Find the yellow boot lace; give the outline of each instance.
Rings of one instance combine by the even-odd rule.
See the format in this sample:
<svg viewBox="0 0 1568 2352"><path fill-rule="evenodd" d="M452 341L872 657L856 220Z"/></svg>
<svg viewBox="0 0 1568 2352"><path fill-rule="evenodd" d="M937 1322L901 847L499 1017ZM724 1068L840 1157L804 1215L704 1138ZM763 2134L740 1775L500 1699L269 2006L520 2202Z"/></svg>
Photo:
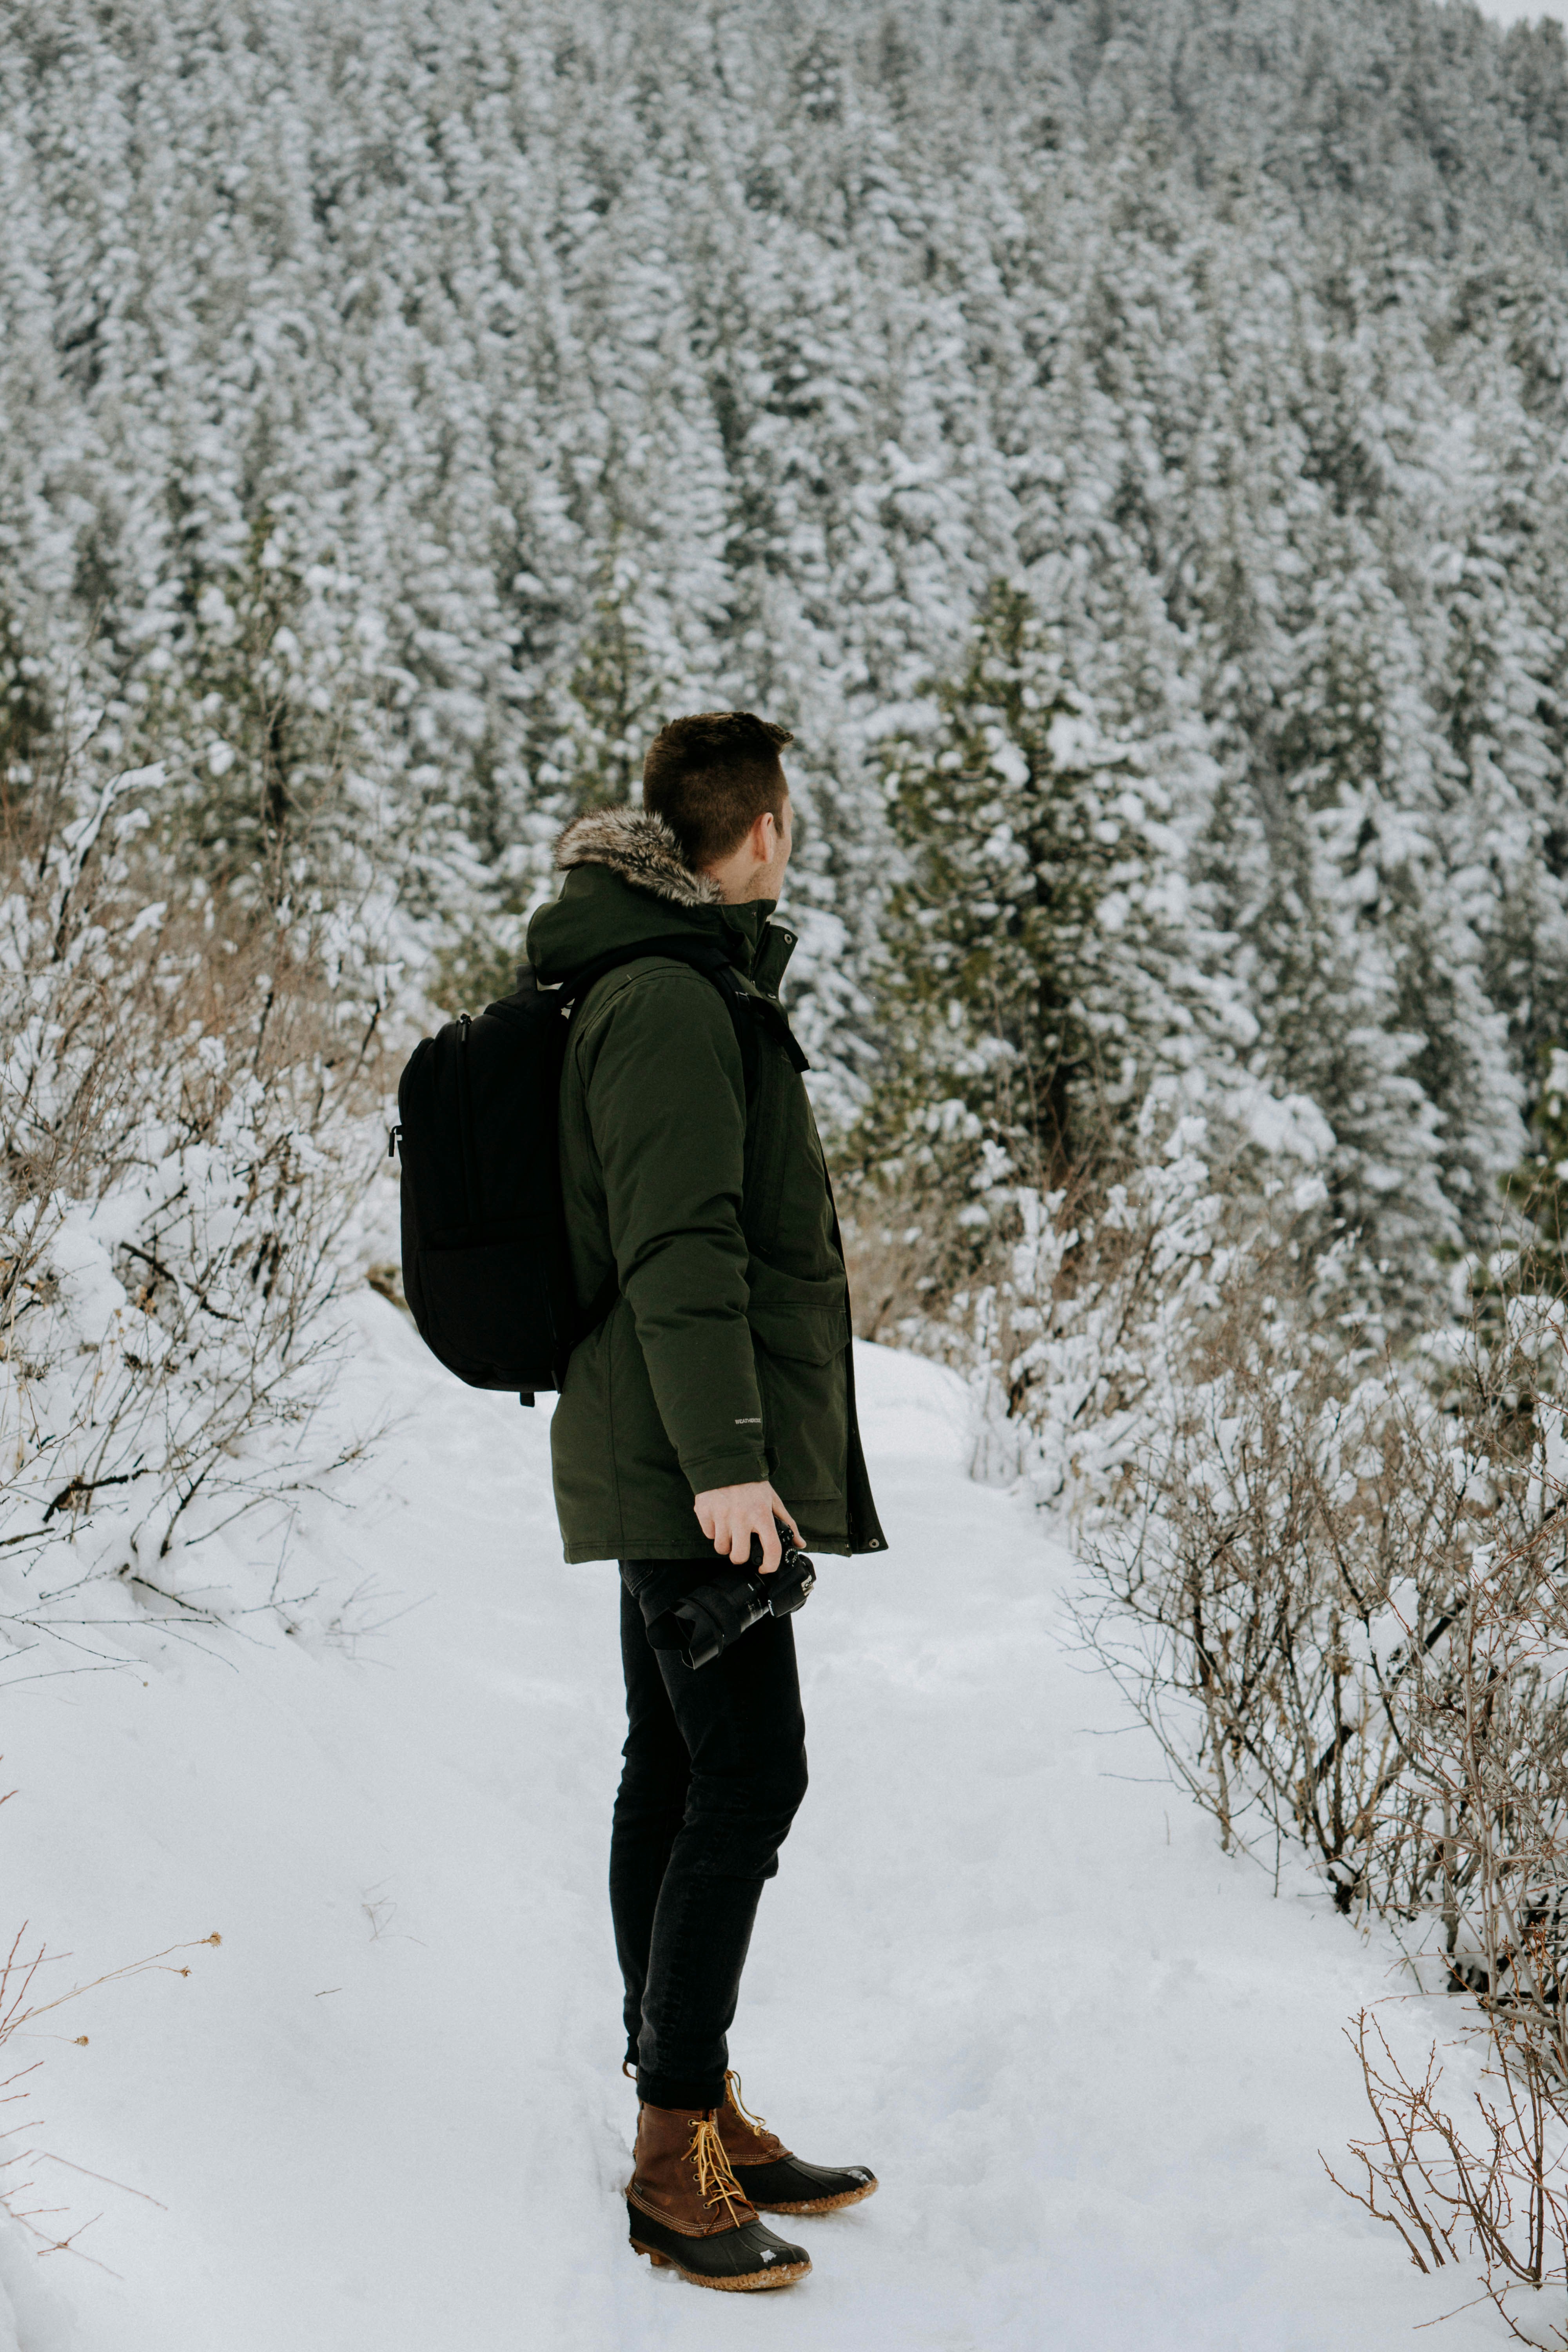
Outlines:
<svg viewBox="0 0 1568 2352"><path fill-rule="evenodd" d="M735 2210L736 2200L746 2205L745 2194L734 2175L716 2126L707 2116L700 2116L694 2122L692 2141L687 2152L688 2158L695 2163L700 2194L710 2208L723 2201L732 2225L741 2226L741 2218Z"/></svg>
<svg viewBox="0 0 1568 2352"><path fill-rule="evenodd" d="M765 2119L745 2108L741 2098L742 2082L737 2071L727 2069L725 2078L731 2103L742 2117L760 2132L766 2129Z"/></svg>

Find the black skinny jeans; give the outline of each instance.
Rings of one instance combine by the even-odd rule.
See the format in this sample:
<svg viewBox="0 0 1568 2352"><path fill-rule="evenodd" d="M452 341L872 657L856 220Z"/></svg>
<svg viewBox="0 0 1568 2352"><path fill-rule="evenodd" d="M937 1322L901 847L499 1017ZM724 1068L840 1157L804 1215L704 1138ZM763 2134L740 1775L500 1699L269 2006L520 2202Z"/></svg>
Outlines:
<svg viewBox="0 0 1568 2352"><path fill-rule="evenodd" d="M792 1620L764 1618L708 1666L689 1669L675 1652L650 1647L646 1624L685 1591L724 1573L724 1564L712 1552L700 1561L622 1561L621 1634L629 1724L611 1838L610 1894L617 1951L624 1979L627 2057L637 2062L639 2097L658 2106L708 2109L723 2102L727 2041L763 1883L776 1874L778 1851L806 1790L807 1772Z"/></svg>

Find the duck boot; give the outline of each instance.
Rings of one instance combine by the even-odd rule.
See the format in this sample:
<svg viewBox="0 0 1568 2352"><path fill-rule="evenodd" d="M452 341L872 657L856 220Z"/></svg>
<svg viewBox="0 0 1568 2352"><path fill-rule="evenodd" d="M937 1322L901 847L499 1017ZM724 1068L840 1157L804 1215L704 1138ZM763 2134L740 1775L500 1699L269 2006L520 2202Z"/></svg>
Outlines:
<svg viewBox="0 0 1568 2352"><path fill-rule="evenodd" d="M696 2285L744 2293L786 2286L805 2276L812 2267L806 2251L778 2237L760 2221L731 2170L717 2125L717 2110L668 2109L644 2105L640 2108L632 2179L626 2189L632 2250L649 2256L656 2266L672 2268Z"/></svg>
<svg viewBox="0 0 1568 2352"><path fill-rule="evenodd" d="M740 2103L741 2078L731 2070L726 2074L726 2101L718 2113L719 2134L727 2157L749 2202L763 2211L794 2214L821 2213L846 2208L873 2195L879 2183L867 2167L822 2168L794 2156L759 2117L752 2116Z"/></svg>

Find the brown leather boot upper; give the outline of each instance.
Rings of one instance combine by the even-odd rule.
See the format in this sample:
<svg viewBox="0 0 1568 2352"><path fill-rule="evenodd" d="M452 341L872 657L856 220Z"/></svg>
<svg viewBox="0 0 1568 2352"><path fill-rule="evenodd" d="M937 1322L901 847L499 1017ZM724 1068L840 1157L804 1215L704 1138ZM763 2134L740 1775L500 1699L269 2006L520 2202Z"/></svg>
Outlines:
<svg viewBox="0 0 1568 2352"><path fill-rule="evenodd" d="M732 2167L777 2161L791 2153L778 2137L766 2129L763 2118L752 2116L740 2104L741 2079L733 2070L728 2070L725 2078L725 2102L718 2113L718 2128L724 2148Z"/></svg>
<svg viewBox="0 0 1568 2352"><path fill-rule="evenodd" d="M709 2236L733 2229L758 2218L735 2179L718 2126L719 2110L666 2109L645 2105L640 2107L632 2179L626 2194L635 2205L685 2236Z"/></svg>

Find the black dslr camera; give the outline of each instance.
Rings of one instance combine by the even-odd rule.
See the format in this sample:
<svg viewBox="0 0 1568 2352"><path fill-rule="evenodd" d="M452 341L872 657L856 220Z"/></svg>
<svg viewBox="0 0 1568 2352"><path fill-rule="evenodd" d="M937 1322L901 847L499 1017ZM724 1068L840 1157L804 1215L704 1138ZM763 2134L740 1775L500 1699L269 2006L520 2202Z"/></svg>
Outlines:
<svg viewBox="0 0 1568 2352"><path fill-rule="evenodd" d="M668 1637L655 1646L675 1648L688 1667L700 1668L711 1663L731 1643L766 1615L783 1617L802 1609L816 1582L815 1565L781 1526L779 1531L782 1551L780 1566L770 1577L761 1574L763 1549L761 1538L753 1534L748 1565L701 1586L673 1604L659 1623Z"/></svg>

